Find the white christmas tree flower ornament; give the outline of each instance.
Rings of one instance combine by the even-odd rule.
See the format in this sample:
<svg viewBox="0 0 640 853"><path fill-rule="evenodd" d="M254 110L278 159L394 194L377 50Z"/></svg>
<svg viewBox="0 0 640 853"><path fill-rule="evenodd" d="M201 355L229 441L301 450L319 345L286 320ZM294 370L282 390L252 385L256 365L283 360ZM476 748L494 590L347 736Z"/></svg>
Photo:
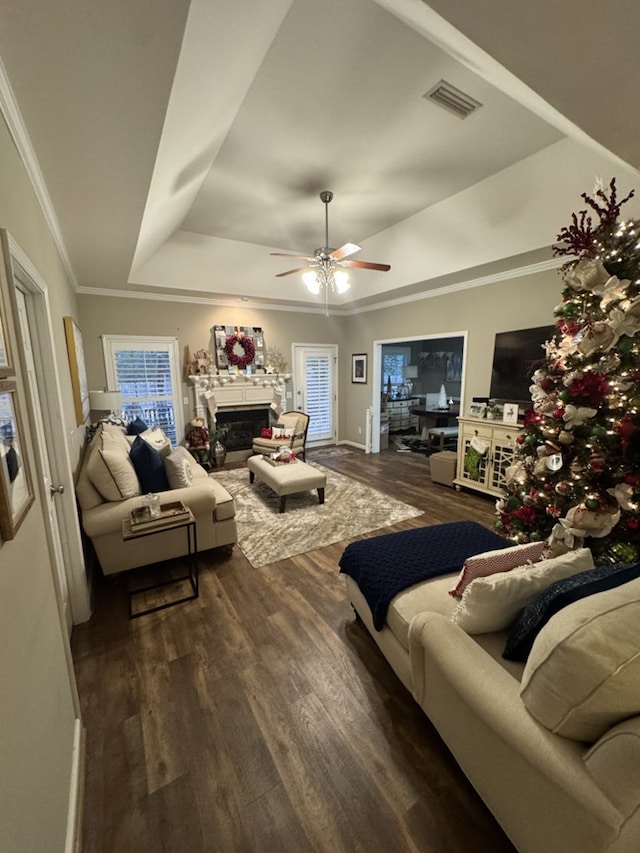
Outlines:
<svg viewBox="0 0 640 853"><path fill-rule="evenodd" d="M595 538L603 538L609 535L620 519L621 515L620 510L603 511L599 512L586 509L583 505L579 505L570 509L567 514L566 520L575 528L576 535L589 536Z"/></svg>
<svg viewBox="0 0 640 853"><path fill-rule="evenodd" d="M615 308L610 312L609 317L610 322L613 328L619 337L626 335L632 338L640 329L640 319L632 314L626 312L620 308Z"/></svg>
<svg viewBox="0 0 640 853"><path fill-rule="evenodd" d="M527 476L524 464L521 460L519 460L513 464L507 467L504 472L505 480L508 486L512 486L512 485L525 482Z"/></svg>
<svg viewBox="0 0 640 853"><path fill-rule="evenodd" d="M582 425L597 414L597 410L592 408L584 407L579 407L572 404L567 404L564 411L563 420L568 429L574 429Z"/></svg>
<svg viewBox="0 0 640 853"><path fill-rule="evenodd" d="M619 302L627 297L627 289L631 282L627 279L620 281L617 277L613 276L608 281L602 290L599 289L594 292L598 293L602 292L602 297L600 305L603 311L607 311L610 305L615 302Z"/></svg>
<svg viewBox="0 0 640 853"><path fill-rule="evenodd" d="M613 488L607 489L608 494L615 498L619 506L623 509L629 511L635 511L639 506L631 500L633 493L633 487L628 484L618 484Z"/></svg>
<svg viewBox="0 0 640 853"><path fill-rule="evenodd" d="M573 289L579 291L583 290L594 291L596 287L604 285L610 277L601 261L588 258L583 258L569 271L565 274L564 279L567 284Z"/></svg>
<svg viewBox="0 0 640 853"><path fill-rule="evenodd" d="M611 347L615 345L619 339L620 335L605 321L599 321L592 324L578 344L578 350L584 355L589 356L599 350L606 353Z"/></svg>
<svg viewBox="0 0 640 853"><path fill-rule="evenodd" d="M586 533L584 530L574 528L571 521L568 517L559 520L553 528L551 533L550 540L557 543L562 543L566 549L571 550L582 545L582 541Z"/></svg>
<svg viewBox="0 0 640 853"><path fill-rule="evenodd" d="M640 296L637 296L630 302L628 306L625 310L627 315L635 317L640 317Z"/></svg>

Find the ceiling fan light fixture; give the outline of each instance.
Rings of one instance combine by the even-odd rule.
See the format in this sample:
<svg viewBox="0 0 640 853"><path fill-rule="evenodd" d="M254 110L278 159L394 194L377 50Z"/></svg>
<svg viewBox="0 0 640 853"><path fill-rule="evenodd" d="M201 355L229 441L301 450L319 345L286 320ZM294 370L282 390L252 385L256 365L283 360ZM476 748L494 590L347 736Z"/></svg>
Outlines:
<svg viewBox="0 0 640 853"><path fill-rule="evenodd" d="M312 294L317 295L320 293L320 282L317 275L315 271L309 270L302 275L303 281L307 288Z"/></svg>
<svg viewBox="0 0 640 853"><path fill-rule="evenodd" d="M325 296L330 291L339 294L343 294L350 289L349 275L342 267L351 267L383 271L391 270L389 265L363 261L345 260L360 250L359 246L353 243L347 243L337 249L329 248L328 205L333 197L333 193L327 190L320 193L320 198L325 206L325 246L314 251L313 256L298 255L280 252L271 252L274 256L294 257L307 262L308 266L295 268L277 274L277 278L301 272L303 281L309 292L315 295L319 295L322 289L325 288Z"/></svg>
<svg viewBox="0 0 640 853"><path fill-rule="evenodd" d="M343 270L335 270L333 273L333 278L335 285L335 289L339 295L349 290L350 286L349 277L347 272Z"/></svg>

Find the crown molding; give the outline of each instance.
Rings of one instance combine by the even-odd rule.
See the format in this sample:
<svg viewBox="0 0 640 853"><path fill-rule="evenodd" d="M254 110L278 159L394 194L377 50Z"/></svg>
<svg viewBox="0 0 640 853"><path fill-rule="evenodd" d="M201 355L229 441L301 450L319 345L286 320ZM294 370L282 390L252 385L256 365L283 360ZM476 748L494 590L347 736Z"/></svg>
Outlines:
<svg viewBox="0 0 640 853"><path fill-rule="evenodd" d="M184 294L130 291L79 286L77 290L78 295L94 296L115 298L186 303L225 307L244 308L256 310L301 313L309 313L321 315L325 315L324 307L288 304L284 302L262 302L258 300L244 300L237 297L217 297L195 296ZM337 308L330 306L330 315L345 315L349 313L343 308Z"/></svg>
<svg viewBox="0 0 640 853"><path fill-rule="evenodd" d="M348 315L360 314L445 295L465 290L477 288L507 280L557 269L565 261L557 258L546 261L522 266L484 276L458 282L428 290L367 305L354 306L345 312Z"/></svg>
<svg viewBox="0 0 640 853"><path fill-rule="evenodd" d="M513 268L400 297L392 298L372 304L341 307L330 306L329 311L331 316L350 316L389 308L403 304L420 301L470 289L481 287L507 280L557 269L563 263L562 259L554 258L549 260ZM241 307L256 310L315 314L326 315L324 307L292 305L286 303L264 302L257 300L242 300L235 297L206 297L183 294L129 291L103 288L77 287L78 295L186 303L236 308Z"/></svg>
<svg viewBox="0 0 640 853"><path fill-rule="evenodd" d="M57 217L32 145L7 73L0 57L0 109L5 119L8 128L28 175L59 254L67 276L74 290L77 290L77 283L67 251Z"/></svg>

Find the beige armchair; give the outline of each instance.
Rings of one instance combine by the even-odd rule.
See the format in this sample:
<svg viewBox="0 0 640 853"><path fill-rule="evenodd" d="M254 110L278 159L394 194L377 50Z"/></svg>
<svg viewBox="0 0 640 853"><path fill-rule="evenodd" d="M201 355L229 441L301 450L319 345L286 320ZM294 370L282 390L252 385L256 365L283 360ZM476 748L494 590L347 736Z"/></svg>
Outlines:
<svg viewBox="0 0 640 853"><path fill-rule="evenodd" d="M275 437L270 439L259 437L253 438L253 454L268 454L283 446L289 446L304 462L306 457L306 441L310 416L305 413L297 411L290 411L281 413L276 423L283 425L286 437Z"/></svg>

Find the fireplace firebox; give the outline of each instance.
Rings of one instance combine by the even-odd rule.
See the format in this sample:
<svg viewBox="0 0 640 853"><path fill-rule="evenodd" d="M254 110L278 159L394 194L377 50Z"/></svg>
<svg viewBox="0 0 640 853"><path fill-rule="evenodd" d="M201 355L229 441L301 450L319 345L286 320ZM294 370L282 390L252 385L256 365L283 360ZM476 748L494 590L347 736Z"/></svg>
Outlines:
<svg viewBox="0 0 640 853"><path fill-rule="evenodd" d="M228 452L251 449L253 445L253 439L260 435L261 429L270 427L269 414L269 406L264 408L218 409L216 416L217 426L228 426L229 430L224 437L222 441Z"/></svg>

